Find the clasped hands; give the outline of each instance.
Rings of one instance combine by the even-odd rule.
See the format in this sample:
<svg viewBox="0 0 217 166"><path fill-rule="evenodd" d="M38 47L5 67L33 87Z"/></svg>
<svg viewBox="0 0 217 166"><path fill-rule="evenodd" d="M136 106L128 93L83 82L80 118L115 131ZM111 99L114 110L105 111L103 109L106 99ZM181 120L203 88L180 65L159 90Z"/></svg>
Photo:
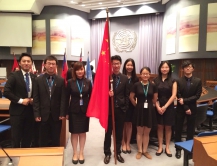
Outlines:
<svg viewBox="0 0 217 166"><path fill-rule="evenodd" d="M183 98L179 98L178 101L182 106L184 103ZM185 111L187 115L191 115L191 110L189 109Z"/></svg>
<svg viewBox="0 0 217 166"><path fill-rule="evenodd" d="M32 106L33 102L33 98L27 98L23 99L23 100L22 104L26 106L29 104L31 104Z"/></svg>

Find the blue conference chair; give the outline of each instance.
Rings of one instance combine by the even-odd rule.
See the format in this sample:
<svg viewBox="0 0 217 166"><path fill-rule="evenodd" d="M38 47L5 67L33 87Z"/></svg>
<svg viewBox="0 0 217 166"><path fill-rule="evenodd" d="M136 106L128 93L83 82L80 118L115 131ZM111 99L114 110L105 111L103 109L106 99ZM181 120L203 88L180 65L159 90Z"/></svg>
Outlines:
<svg viewBox="0 0 217 166"><path fill-rule="evenodd" d="M177 142L175 143L176 147L177 147L184 150L183 165L184 166L189 166L189 159L192 159L193 151L193 139L191 140L181 142ZM209 131L207 132L202 132L197 135L198 137L207 136L217 135L217 131Z"/></svg>
<svg viewBox="0 0 217 166"><path fill-rule="evenodd" d="M5 131L10 129L12 127L9 125L1 125L0 123L0 133L4 132Z"/></svg>
<svg viewBox="0 0 217 166"><path fill-rule="evenodd" d="M213 128L213 119L214 115L217 115L217 101L216 99L213 103L211 108L208 108L207 113L206 113L209 120L209 128L212 132Z"/></svg>

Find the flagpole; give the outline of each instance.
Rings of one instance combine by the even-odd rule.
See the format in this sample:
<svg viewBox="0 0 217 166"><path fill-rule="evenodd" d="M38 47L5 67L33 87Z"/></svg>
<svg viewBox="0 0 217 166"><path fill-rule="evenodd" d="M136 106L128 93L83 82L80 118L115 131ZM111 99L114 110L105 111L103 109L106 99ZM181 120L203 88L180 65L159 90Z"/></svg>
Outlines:
<svg viewBox="0 0 217 166"><path fill-rule="evenodd" d="M114 96L111 96L111 102L112 118L112 124L113 134L112 132L113 138L114 152L115 164L117 164L117 156L116 141L116 136L115 127L114 112ZM110 55L109 59L110 63L109 61L110 67L110 88L111 86L110 90L113 91L113 79L112 74L111 59L110 38L109 24L108 9L107 7L106 11L107 15L108 27L108 42Z"/></svg>

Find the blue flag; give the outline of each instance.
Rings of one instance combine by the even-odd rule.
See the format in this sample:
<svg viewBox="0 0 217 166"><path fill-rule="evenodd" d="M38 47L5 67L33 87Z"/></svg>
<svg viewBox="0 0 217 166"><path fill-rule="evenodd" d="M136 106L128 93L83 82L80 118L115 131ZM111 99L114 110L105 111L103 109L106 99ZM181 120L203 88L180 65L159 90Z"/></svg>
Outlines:
<svg viewBox="0 0 217 166"><path fill-rule="evenodd" d="M90 65L89 56L87 57L86 70L86 78L90 80L93 87L93 85L92 73Z"/></svg>

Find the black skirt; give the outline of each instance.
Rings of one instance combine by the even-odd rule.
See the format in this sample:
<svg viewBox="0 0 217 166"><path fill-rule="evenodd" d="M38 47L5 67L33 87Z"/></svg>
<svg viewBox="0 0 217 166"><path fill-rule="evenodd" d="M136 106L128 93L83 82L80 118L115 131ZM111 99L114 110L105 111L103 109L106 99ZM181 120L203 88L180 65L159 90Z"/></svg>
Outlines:
<svg viewBox="0 0 217 166"><path fill-rule="evenodd" d="M77 113L75 113L69 112L69 132L73 134L84 133L89 131L89 117L85 116L87 115L81 112Z"/></svg>

